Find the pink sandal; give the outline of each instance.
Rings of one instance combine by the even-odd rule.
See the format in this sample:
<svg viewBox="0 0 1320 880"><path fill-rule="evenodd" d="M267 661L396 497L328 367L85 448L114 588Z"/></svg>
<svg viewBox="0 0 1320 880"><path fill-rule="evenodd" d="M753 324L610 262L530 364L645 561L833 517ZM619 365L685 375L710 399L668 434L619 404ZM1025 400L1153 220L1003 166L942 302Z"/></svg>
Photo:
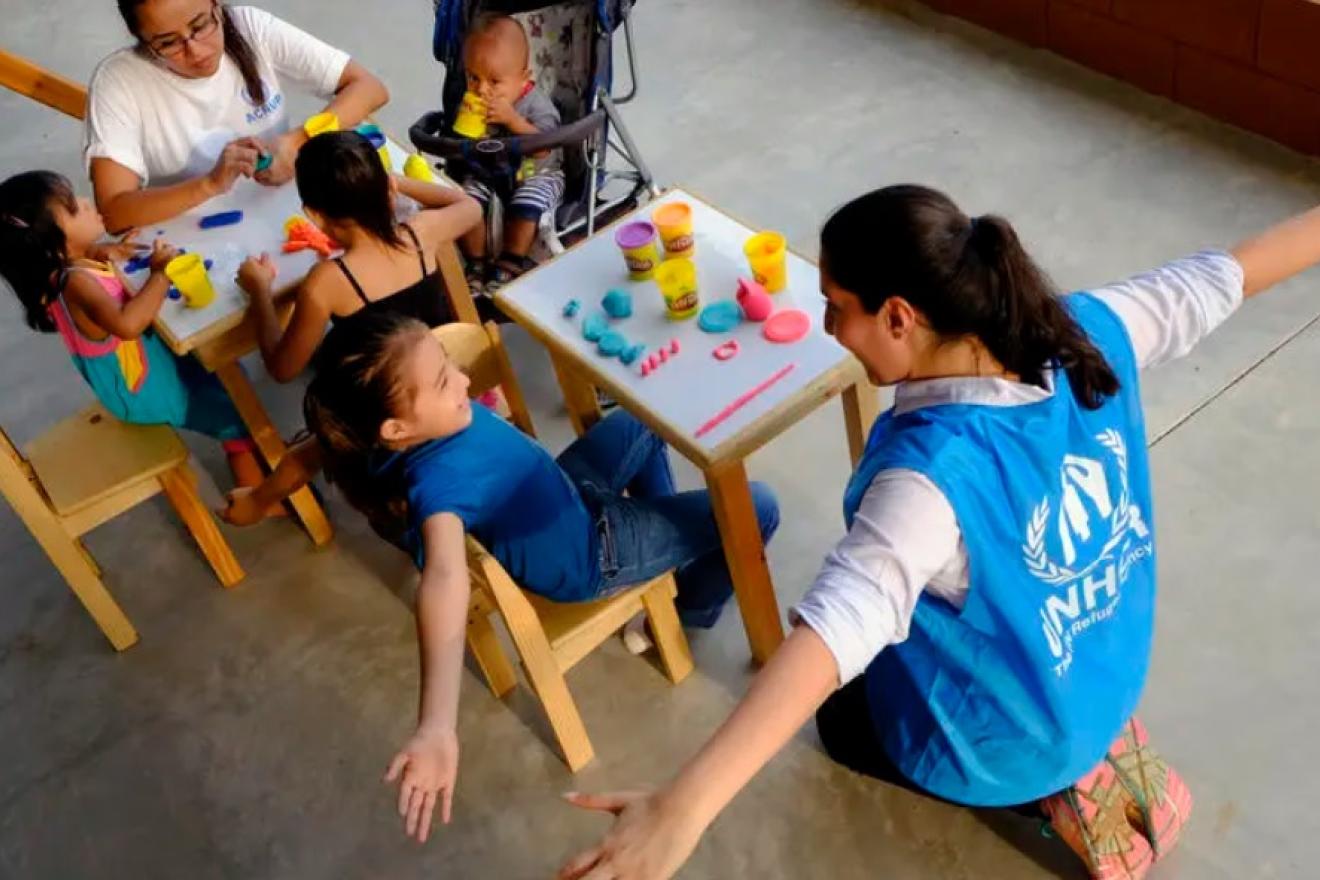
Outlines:
<svg viewBox="0 0 1320 880"><path fill-rule="evenodd" d="M1181 778L1149 745L1145 726L1133 717L1104 760L1072 787L1041 802L1054 831L1083 859L1095 880L1141 880L1153 864L1173 849L1191 812L1192 798Z"/></svg>

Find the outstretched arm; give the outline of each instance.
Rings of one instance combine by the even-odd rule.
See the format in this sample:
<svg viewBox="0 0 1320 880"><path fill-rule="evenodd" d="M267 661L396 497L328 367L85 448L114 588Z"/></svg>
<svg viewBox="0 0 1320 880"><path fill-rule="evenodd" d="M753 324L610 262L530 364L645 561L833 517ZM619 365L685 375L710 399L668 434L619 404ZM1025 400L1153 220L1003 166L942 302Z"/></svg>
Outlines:
<svg viewBox="0 0 1320 880"><path fill-rule="evenodd" d="M1249 297L1256 295L1320 262L1320 208L1316 208L1288 220L1232 248L1231 253L1242 266L1244 274L1244 296Z"/></svg>
<svg viewBox="0 0 1320 880"><path fill-rule="evenodd" d="M750 689L724 724L669 785L654 793L572 794L567 799L581 808L610 812L617 817L614 826L599 845L581 853L565 864L558 876L563 880L600 876L625 880L664 880L674 875L692 853L706 828L732 799L812 715L840 684L835 658L823 640L808 627L800 624L757 676Z"/></svg>

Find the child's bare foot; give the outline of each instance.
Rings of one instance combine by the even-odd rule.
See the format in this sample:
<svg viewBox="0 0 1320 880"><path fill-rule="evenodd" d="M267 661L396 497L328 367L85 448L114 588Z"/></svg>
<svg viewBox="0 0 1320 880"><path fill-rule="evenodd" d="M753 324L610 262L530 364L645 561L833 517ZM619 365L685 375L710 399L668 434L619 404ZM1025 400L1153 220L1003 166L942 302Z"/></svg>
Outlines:
<svg viewBox="0 0 1320 880"><path fill-rule="evenodd" d="M268 518L286 518L290 515L282 503L263 506L255 498L256 489L252 487L238 487L226 494L227 505L216 512L222 520L232 525L243 527L254 525Z"/></svg>

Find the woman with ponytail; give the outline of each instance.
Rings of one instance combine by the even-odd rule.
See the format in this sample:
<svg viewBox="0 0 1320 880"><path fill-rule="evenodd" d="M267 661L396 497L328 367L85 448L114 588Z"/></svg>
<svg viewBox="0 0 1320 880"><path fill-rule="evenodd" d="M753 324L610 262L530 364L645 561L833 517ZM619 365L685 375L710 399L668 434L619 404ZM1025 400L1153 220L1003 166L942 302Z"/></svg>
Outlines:
<svg viewBox="0 0 1320 880"><path fill-rule="evenodd" d="M1010 807L1046 821L1097 878L1140 878L1173 848L1191 809L1191 797L1181 778L1151 749L1135 712L1149 663L1156 595L1152 508L1138 371L1183 356L1248 298L1320 261L1320 208L1227 251L1206 251L1113 286L1061 297L1025 251L1009 222L997 216L969 217L942 193L914 185L872 191L839 209L821 230L821 276L828 330L863 363L874 383L894 387L894 407L879 418L843 499L848 533L827 556L815 583L792 612L793 631L727 721L671 782L654 792L567 796L573 804L617 817L604 841L566 862L560 878L659 880L677 872L721 810L813 714L826 753L852 770L937 798L974 807Z"/></svg>
<svg viewBox="0 0 1320 880"><path fill-rule="evenodd" d="M354 126L389 99L384 85L348 55L264 11L248 6L232 7L217 0L118 0L118 10L137 44L109 55L98 67L90 83L84 153L99 209L112 231L165 221L230 190L240 176L273 186L292 180L296 154L308 137L299 124L290 125L284 79L330 100L325 109L335 114L344 128Z"/></svg>

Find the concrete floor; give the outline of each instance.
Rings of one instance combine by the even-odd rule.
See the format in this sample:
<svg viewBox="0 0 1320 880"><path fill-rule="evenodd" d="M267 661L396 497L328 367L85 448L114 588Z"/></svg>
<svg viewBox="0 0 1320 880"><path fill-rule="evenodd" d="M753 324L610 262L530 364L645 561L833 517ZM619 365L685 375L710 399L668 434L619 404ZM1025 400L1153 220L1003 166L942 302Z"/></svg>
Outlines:
<svg viewBox="0 0 1320 880"><path fill-rule="evenodd" d="M573 779L545 744L546 728L525 693L499 704L468 675L462 704L463 761L453 823L422 849L404 842L381 772L414 717L416 665L407 562L375 539L340 501L330 501L340 539L319 553L288 523L228 533L250 576L235 592L222 593L162 502L148 504L95 532L89 542L143 641L115 657L10 510L0 507L0 878L355 878L367 876L543 877L605 824L560 805L556 793L660 781L715 727L747 684L746 649L736 611L693 641L699 672L672 690L652 668L611 644L574 671L570 682L598 750L597 762ZM812 251L817 227L832 206L874 185L913 179L945 188L972 210L1005 212L1063 286L1097 284L1209 244L1225 244L1320 200L1317 166L1291 153L1070 65L941 18L844 0L651 0L637 9L645 88L626 115L661 180L682 183ZM1199 810L1182 847L1158 872L1166 878L1303 878L1320 858L1320 819L1310 802L1320 784L1308 741L1320 720L1314 623L1320 470L1313 466L1320 416L1309 398L1320 355L1315 273L1248 307L1191 358L1147 377L1146 394L1154 451L1163 605L1144 715L1160 747L1191 782ZM946 807L853 776L828 762L808 729L727 810L696 853L685 877L1080 877L1072 859L1022 820ZM847 465L838 407L827 407L756 456L750 469L781 492L786 521L769 555L784 606L800 595L841 527L838 510ZM429 61L427 0L390 3L363 28L360 4L341 0L269 0L265 6L343 47L385 77L395 97L382 119L397 132L437 101L440 71ZM54 339L27 333L7 298L0 319L0 423L21 443L90 398ZM80 80L123 36L109 0L0 0L5 45ZM6 92L0 95L0 172L43 166L77 174L79 127ZM539 350L516 333L511 343L547 442L556 447L570 436ZM259 387L282 428L296 427L298 388ZM217 451L191 438L204 469L221 473Z"/></svg>

